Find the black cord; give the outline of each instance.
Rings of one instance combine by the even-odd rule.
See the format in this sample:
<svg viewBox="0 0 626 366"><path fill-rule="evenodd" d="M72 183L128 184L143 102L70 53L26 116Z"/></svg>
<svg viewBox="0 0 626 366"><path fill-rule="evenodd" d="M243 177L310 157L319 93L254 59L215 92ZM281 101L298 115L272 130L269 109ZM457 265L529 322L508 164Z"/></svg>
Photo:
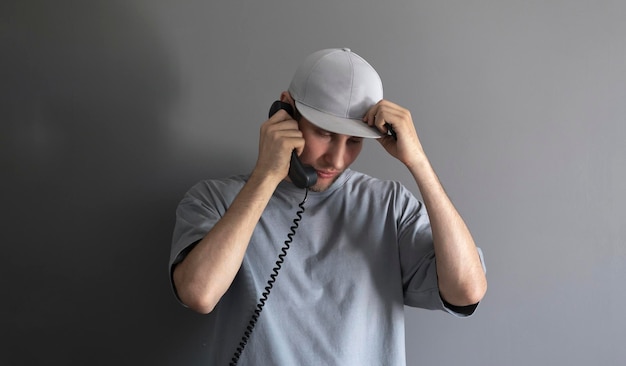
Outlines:
<svg viewBox="0 0 626 366"><path fill-rule="evenodd" d="M304 205L307 199L308 193L308 187L305 190L305 196L301 203L299 204L300 210L296 212L296 218L294 218L293 223L288 234L288 239L285 241L274 267L263 293L262 294L251 317L237 348L231 360L230 366L235 366L238 362L259 318L272 289L285 258L298 228L303 214L305 210Z"/></svg>

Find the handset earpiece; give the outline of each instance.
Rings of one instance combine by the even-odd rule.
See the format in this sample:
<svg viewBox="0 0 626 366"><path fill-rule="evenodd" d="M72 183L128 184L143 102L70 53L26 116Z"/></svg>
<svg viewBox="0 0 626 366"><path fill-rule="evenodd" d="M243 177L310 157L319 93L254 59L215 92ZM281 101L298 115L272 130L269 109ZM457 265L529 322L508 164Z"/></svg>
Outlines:
<svg viewBox="0 0 626 366"><path fill-rule="evenodd" d="M289 171L288 175L292 182L299 188L307 188L313 185L317 182L317 172L313 167L303 164L298 157L295 148L292 152ZM288 103L277 100L271 106L269 113L269 118L282 109L286 110L289 115L294 119L294 108Z"/></svg>
<svg viewBox="0 0 626 366"><path fill-rule="evenodd" d="M294 110L291 104L277 100L271 105L269 112L269 117L271 117L275 114L280 110L282 109L286 111L293 119L294 117Z"/></svg>

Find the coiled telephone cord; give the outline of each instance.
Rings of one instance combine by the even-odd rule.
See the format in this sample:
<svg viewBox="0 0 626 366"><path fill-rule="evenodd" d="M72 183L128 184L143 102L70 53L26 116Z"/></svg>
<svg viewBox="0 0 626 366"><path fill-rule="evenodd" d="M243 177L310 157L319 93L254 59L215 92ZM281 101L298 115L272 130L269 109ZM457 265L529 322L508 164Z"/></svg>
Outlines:
<svg viewBox="0 0 626 366"><path fill-rule="evenodd" d="M289 238L285 241L271 274L263 293L262 294L251 317L237 348L231 360L230 366L236 366L252 333L262 311L273 287L279 272L295 235L305 210L304 205L308 196L308 187L305 190L305 197L299 204L300 210L296 212L296 218L294 218L293 223L287 236Z"/></svg>

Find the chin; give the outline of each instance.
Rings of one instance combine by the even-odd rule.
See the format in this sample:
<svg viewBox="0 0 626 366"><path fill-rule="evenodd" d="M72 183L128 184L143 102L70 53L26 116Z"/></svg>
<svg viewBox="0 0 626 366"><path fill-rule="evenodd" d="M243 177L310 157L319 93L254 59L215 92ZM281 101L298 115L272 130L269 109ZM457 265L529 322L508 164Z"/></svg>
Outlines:
<svg viewBox="0 0 626 366"><path fill-rule="evenodd" d="M322 192L326 190L329 187L325 185L323 186L317 184L310 187L309 188L310 191L315 192Z"/></svg>
<svg viewBox="0 0 626 366"><path fill-rule="evenodd" d="M317 192L322 192L326 190L336 181L337 177L333 178L335 179L330 180L318 179L317 183L310 187L309 186L310 191Z"/></svg>

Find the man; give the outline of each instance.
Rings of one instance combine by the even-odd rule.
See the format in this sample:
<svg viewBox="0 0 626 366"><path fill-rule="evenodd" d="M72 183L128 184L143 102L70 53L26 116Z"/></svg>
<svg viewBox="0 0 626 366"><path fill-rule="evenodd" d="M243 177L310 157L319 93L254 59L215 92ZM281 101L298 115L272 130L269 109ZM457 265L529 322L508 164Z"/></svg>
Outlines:
<svg viewBox="0 0 626 366"><path fill-rule="evenodd" d="M348 49L326 49L311 54L297 70L288 89L280 95L281 101L292 106L296 112L292 118L284 109L270 117L261 127L258 159L252 174L202 182L191 189L179 205L170 261L173 285L180 302L198 312L208 314L207 341L209 364L225 364L232 359L246 365L399 365L405 364L403 305L443 310L459 316L471 315L486 291L486 281L481 256L468 229L444 191L422 148L409 111L383 98L381 81L375 70L363 59ZM415 179L425 202L420 202L399 183L376 179L349 169L359 154L365 138L376 138L386 151L405 165ZM292 185L288 176L291 152L295 149L304 164L309 164L316 170L317 180L308 193L301 221L294 219L305 191ZM286 242L291 249L274 264ZM275 266L280 267L280 274L267 284ZM263 292L262 314L256 305Z"/></svg>

